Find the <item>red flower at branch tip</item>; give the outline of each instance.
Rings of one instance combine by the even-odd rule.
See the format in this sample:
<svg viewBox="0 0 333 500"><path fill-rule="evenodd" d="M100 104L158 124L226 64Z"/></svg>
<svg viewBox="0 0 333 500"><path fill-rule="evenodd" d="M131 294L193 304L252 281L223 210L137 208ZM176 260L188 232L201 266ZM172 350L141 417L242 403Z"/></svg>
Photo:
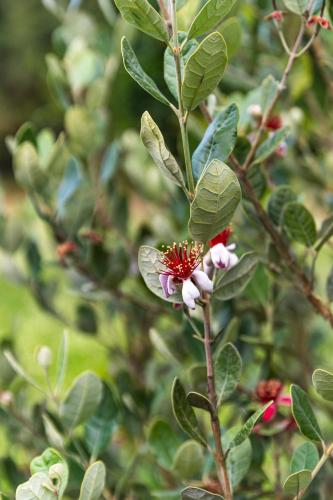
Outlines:
<svg viewBox="0 0 333 500"><path fill-rule="evenodd" d="M332 27L329 21L326 19L320 16L314 15L309 18L307 22L307 26L310 27L315 25L319 25L320 26L324 29L328 29L328 30L332 29Z"/></svg>
<svg viewBox="0 0 333 500"><path fill-rule="evenodd" d="M281 405L291 407L291 400L290 396L282 395L283 385L281 381L275 379L271 379L266 381L260 381L257 386L256 391L256 395L260 402L264 405L273 399L273 402L265 411L262 418L264 422L268 422L272 421L275 417L278 411L278 407Z"/></svg>
<svg viewBox="0 0 333 500"><path fill-rule="evenodd" d="M77 245L73 242L69 241L65 241L64 243L58 245L57 248L57 253L61 260L62 260L69 255L75 252L77 248Z"/></svg>
<svg viewBox="0 0 333 500"><path fill-rule="evenodd" d="M195 300L200 298L201 292L208 293L212 293L213 289L213 283L208 277L206 273L198 269L201 262L202 249L202 245L198 245L185 241L181 243L174 243L165 250L162 257L161 262L165 267L158 276L166 298L177 292L177 287L180 285L182 289L182 297L185 304L191 309L195 309Z"/></svg>
<svg viewBox="0 0 333 500"><path fill-rule="evenodd" d="M277 115L271 115L268 119L266 123L266 128L267 128L274 131L279 130L281 127L282 129L283 124L281 116Z"/></svg>
<svg viewBox="0 0 333 500"><path fill-rule="evenodd" d="M237 246L233 243L228 245L229 239L232 233L231 227L230 226L216 236L208 242L211 248L204 258L204 269L208 274L211 269L212 265L219 269L229 269L238 263L238 259L237 255L233 252Z"/></svg>
<svg viewBox="0 0 333 500"><path fill-rule="evenodd" d="M280 10L276 10L274 11L265 17L265 20L274 20L278 22L280 22L282 21L284 16L283 17L283 12Z"/></svg>

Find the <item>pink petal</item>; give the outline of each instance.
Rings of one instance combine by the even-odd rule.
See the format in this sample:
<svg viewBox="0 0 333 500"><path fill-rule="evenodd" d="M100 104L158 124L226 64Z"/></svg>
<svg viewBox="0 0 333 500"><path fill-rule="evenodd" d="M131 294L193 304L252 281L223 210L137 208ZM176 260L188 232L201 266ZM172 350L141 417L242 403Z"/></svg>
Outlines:
<svg viewBox="0 0 333 500"><path fill-rule="evenodd" d="M282 396L278 398L278 403L281 405L287 406L291 406L292 401L290 396Z"/></svg>
<svg viewBox="0 0 333 500"><path fill-rule="evenodd" d="M265 411L263 414L262 418L264 422L268 422L272 420L273 420L277 413L277 405L274 403L272 403Z"/></svg>
<svg viewBox="0 0 333 500"><path fill-rule="evenodd" d="M202 291L208 293L212 293L213 291L213 283L209 278L205 272L199 270L195 270L193 273L191 278L193 279L196 284L201 290Z"/></svg>

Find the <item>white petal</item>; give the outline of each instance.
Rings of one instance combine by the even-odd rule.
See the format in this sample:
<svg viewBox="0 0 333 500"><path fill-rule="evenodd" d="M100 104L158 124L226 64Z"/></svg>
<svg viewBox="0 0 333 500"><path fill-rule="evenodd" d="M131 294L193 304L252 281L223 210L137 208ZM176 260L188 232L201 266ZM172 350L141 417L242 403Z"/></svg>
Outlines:
<svg viewBox="0 0 333 500"><path fill-rule="evenodd" d="M220 268L227 268L229 264L229 253L225 246L221 243L214 245L211 249L211 258L213 263L215 267Z"/></svg>
<svg viewBox="0 0 333 500"><path fill-rule="evenodd" d="M232 243L226 246L226 247L228 251L234 251L236 248L236 244L234 243Z"/></svg>
<svg viewBox="0 0 333 500"><path fill-rule="evenodd" d="M213 268L213 265L210 252L209 250L205 256L204 256L203 260L203 264L204 272L208 275L210 275Z"/></svg>
<svg viewBox="0 0 333 500"><path fill-rule="evenodd" d="M177 290L176 285L175 285L173 276L170 275L168 276L167 287L169 295L175 294Z"/></svg>
<svg viewBox="0 0 333 500"><path fill-rule="evenodd" d="M182 291L182 296L185 304L191 309L195 309L195 299L199 298L200 296L200 292L190 279L188 279L183 282Z"/></svg>
<svg viewBox="0 0 333 500"><path fill-rule="evenodd" d="M237 255L233 253L230 252L229 259L229 268L233 267L234 266L238 263L239 259Z"/></svg>
<svg viewBox="0 0 333 500"><path fill-rule="evenodd" d="M165 298L168 298L170 295L168 287L168 282L169 276L165 274L161 274L159 275L159 279L161 286L162 286Z"/></svg>
<svg viewBox="0 0 333 500"><path fill-rule="evenodd" d="M208 293L212 293L213 291L213 283L209 278L205 272L199 270L195 270L192 275L192 278L198 286L202 291Z"/></svg>

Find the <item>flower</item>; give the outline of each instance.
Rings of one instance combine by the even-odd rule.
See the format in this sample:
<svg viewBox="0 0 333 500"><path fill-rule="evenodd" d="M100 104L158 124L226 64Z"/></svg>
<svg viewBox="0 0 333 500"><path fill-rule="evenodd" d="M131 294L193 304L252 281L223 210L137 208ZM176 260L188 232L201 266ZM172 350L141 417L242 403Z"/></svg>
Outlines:
<svg viewBox="0 0 333 500"><path fill-rule="evenodd" d="M310 27L314 25L318 25L324 29L332 29L332 27L329 21L321 16L314 15L310 17L307 22L307 26Z"/></svg>
<svg viewBox="0 0 333 500"><path fill-rule="evenodd" d="M57 252L59 257L62 261L69 255L73 253L77 250L77 246L74 242L70 241L65 241L57 246Z"/></svg>
<svg viewBox="0 0 333 500"><path fill-rule="evenodd" d="M232 233L230 226L220 233L215 237L208 242L211 248L209 253L206 256L204 260L204 264L206 268L206 273L210 268L212 263L217 269L229 269L238 263L238 259L237 255L233 252L237 246L235 244L231 244L227 245L229 239Z"/></svg>
<svg viewBox="0 0 333 500"><path fill-rule="evenodd" d="M163 257L161 262L166 268L159 274L159 279L163 289L166 298L177 292L177 287L181 285L182 289L182 295L184 303L191 309L195 309L195 300L200 299L201 292L208 293L212 293L213 289L213 284L205 272L197 269L201 262L202 246L193 244L186 241L181 243L174 243L163 252Z"/></svg>
<svg viewBox="0 0 333 500"><path fill-rule="evenodd" d="M267 120L266 123L266 127L271 130L275 131L280 129L283 125L282 120L280 115L270 115Z"/></svg>
<svg viewBox="0 0 333 500"><path fill-rule="evenodd" d="M262 418L264 422L271 422L276 416L280 405L291 407L291 400L290 396L282 395L283 383L279 380L272 379L268 380L259 382L256 389L256 395L260 402L264 405L270 401L274 401L265 411Z"/></svg>
<svg viewBox="0 0 333 500"><path fill-rule="evenodd" d="M276 10L274 11L265 17L265 20L274 20L278 22L281 22L283 19L283 12L279 10Z"/></svg>

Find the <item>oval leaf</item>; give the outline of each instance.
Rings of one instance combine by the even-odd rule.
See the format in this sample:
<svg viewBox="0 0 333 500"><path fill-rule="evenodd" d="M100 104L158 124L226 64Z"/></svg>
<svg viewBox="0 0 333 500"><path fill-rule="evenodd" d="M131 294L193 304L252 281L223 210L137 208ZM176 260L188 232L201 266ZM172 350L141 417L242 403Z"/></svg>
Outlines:
<svg viewBox="0 0 333 500"><path fill-rule="evenodd" d="M99 461L89 466L89 467L85 473L82 484L81 484L79 500L99 500L103 491L105 486L105 482L106 472L103 462Z"/></svg>
<svg viewBox="0 0 333 500"><path fill-rule="evenodd" d="M131 46L126 37L123 37L121 43L121 47L124 66L126 70L133 79L147 92L155 98L164 104L168 105L170 104L166 97L162 93L158 88L154 81L146 74L139 62L134 51Z"/></svg>
<svg viewBox="0 0 333 500"><path fill-rule="evenodd" d="M157 39L168 43L169 37L165 23L159 14L151 5L147 0L115 0L115 3L122 16L126 21L145 33Z"/></svg>
<svg viewBox="0 0 333 500"><path fill-rule="evenodd" d="M198 476L200 476L203 466L204 459L203 455L202 448L196 441L190 440L182 444L179 448L174 458L173 469L174 471L181 479L186 480L192 479Z"/></svg>
<svg viewBox="0 0 333 500"><path fill-rule="evenodd" d="M167 301L177 303L182 303L183 301L182 297L180 293L172 294L170 297L166 298L159 280L159 275L165 268L161 262L162 257L162 253L156 249L152 247L146 246L141 246L139 250L138 259L138 264L140 272L143 278L145 283L149 290L160 298Z"/></svg>
<svg viewBox="0 0 333 500"><path fill-rule="evenodd" d="M182 98L185 109L189 111L193 110L201 102L208 97L218 84L222 78L227 62L227 50L225 42L221 34L214 32L203 40L197 49L191 55L186 64L184 72L184 78L182 86Z"/></svg>
<svg viewBox="0 0 333 500"><path fill-rule="evenodd" d="M253 252L244 254L236 265L226 272L221 272L216 281L214 293L214 297L220 300L228 300L236 296L242 292L250 281L255 272L258 262L256 255Z"/></svg>
<svg viewBox="0 0 333 500"><path fill-rule="evenodd" d="M165 50L164 59L164 79L171 93L178 102L178 92L177 75L175 62L173 53L170 47ZM198 46L198 42L195 40L189 40L183 47L180 56L180 64L181 80L183 80L184 70L186 64L189 58L194 51ZM186 33L180 32L178 35L179 40L179 44L182 45L186 39Z"/></svg>
<svg viewBox="0 0 333 500"><path fill-rule="evenodd" d="M63 424L70 429L74 428L84 422L94 414L101 400L103 387L100 379L92 373L86 372L78 377L74 382L60 408L60 414Z"/></svg>
<svg viewBox="0 0 333 500"><path fill-rule="evenodd" d="M315 222L310 212L301 204L297 202L289 202L285 207L283 214L283 223L288 234L291 239L303 244L308 247L312 246L315 242L317 237Z"/></svg>
<svg viewBox="0 0 333 500"><path fill-rule="evenodd" d="M208 127L199 145L193 154L192 160L193 168L193 173L196 180L200 177L204 169L212 160L217 159L223 161L227 159L233 150L237 139L237 126L239 118L239 112L236 104L232 104L219 113Z"/></svg>
<svg viewBox="0 0 333 500"><path fill-rule="evenodd" d="M180 444L180 440L178 436L167 422L163 420L155 420L150 427L148 437L148 441L150 448L161 466L170 469L172 466L174 457L178 448Z"/></svg>
<svg viewBox="0 0 333 500"><path fill-rule="evenodd" d="M181 383L178 378L175 378L172 389L172 405L174 414L177 421L180 427L192 438L197 441L204 446L206 446L206 442L199 432L197 419L195 415L194 411L191 406L186 397L185 391Z"/></svg>
<svg viewBox="0 0 333 500"><path fill-rule="evenodd" d="M316 442L322 442L322 437L320 429L313 411L310 405L308 397L306 393L300 387L296 385L291 385L292 411L294 418L301 433L310 440Z"/></svg>
<svg viewBox="0 0 333 500"><path fill-rule="evenodd" d="M194 38L214 29L220 24L222 20L229 12L233 6L236 0L208 0L195 18L190 27L188 34L188 38Z"/></svg>
<svg viewBox="0 0 333 500"><path fill-rule="evenodd" d="M242 480L248 472L251 464L252 458L252 448L250 440L246 439L242 444L231 449L227 456L226 463L229 477L233 487L235 488Z"/></svg>
<svg viewBox="0 0 333 500"><path fill-rule="evenodd" d="M194 199L191 205L190 213L189 230L194 239L200 241L205 242L212 238L228 226L241 199L241 189L236 175L227 165L218 160L213 160L205 169L200 178L197 185Z"/></svg>
<svg viewBox="0 0 333 500"><path fill-rule="evenodd" d="M270 197L268 204L268 214L271 219L275 225L279 226L282 221L283 210L286 204L293 201L296 201L297 198L295 194L290 188L289 186L281 186L274 191Z"/></svg>
<svg viewBox="0 0 333 500"><path fill-rule="evenodd" d="M292 473L298 472L304 470L304 469L313 471L319 460L319 454L317 449L315 445L311 442L306 442L299 446L294 452L292 457L290 469Z"/></svg>
<svg viewBox="0 0 333 500"><path fill-rule="evenodd" d="M300 492L308 487L311 482L312 478L311 471L309 470L303 470L292 474L288 477L284 483L283 487L286 493L293 495L298 496Z"/></svg>
<svg viewBox="0 0 333 500"><path fill-rule="evenodd" d="M159 128L147 111L142 115L141 124L141 139L155 163L162 171L167 178L179 186L185 188L185 185L182 173L176 160L166 147L163 136Z"/></svg>
<svg viewBox="0 0 333 500"><path fill-rule="evenodd" d="M312 379L315 388L318 394L320 394L325 400L333 402L333 374L325 370L321 369L318 369L314 371Z"/></svg>
<svg viewBox="0 0 333 500"><path fill-rule="evenodd" d="M304 13L307 8L308 2L308 0L284 0L284 3L288 9L296 14L298 14L300 15Z"/></svg>
<svg viewBox="0 0 333 500"><path fill-rule="evenodd" d="M191 406L200 409L202 409L209 412L213 414L214 412L213 406L207 397L197 392L191 392L187 395L187 399Z"/></svg>
<svg viewBox="0 0 333 500"><path fill-rule="evenodd" d="M253 164L257 164L262 162L274 153L277 149L281 142L285 140L288 134L288 128L284 128L279 130L271 135L261 144L257 150Z"/></svg>
<svg viewBox="0 0 333 500"><path fill-rule="evenodd" d="M233 393L239 382L242 368L242 361L239 352L233 344L229 343L224 345L218 354L215 364L215 370L216 388L218 400L218 406Z"/></svg>
<svg viewBox="0 0 333 500"><path fill-rule="evenodd" d="M219 495L209 492L200 488L194 487L189 487L182 491L181 496L182 500L223 500L223 497Z"/></svg>

